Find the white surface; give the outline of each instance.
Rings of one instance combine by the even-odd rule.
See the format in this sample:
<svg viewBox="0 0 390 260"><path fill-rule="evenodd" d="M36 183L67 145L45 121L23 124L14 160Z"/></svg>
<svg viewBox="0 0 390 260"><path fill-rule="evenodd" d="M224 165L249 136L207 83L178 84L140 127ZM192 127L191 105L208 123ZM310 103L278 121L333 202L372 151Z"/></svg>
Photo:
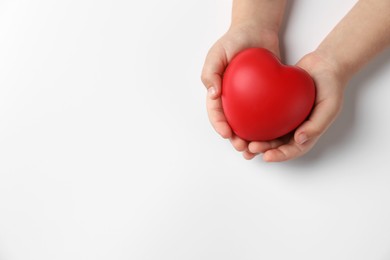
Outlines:
<svg viewBox="0 0 390 260"><path fill-rule="evenodd" d="M160 1L15 0L0 2L0 260L113 259L154 260L191 259L339 260L382 260L390 258L390 196L389 135L390 55L388 51L376 59L352 81L347 92L344 109L339 119L310 154L299 160L277 164L265 164L259 159L247 162L225 141L215 134L208 122L204 101L205 92L199 79L204 57L209 47L225 30L229 24L231 3L227 1ZM356 1L320 1L298 0L290 3L284 36L285 56L288 63L294 63L305 53L311 51Z"/></svg>

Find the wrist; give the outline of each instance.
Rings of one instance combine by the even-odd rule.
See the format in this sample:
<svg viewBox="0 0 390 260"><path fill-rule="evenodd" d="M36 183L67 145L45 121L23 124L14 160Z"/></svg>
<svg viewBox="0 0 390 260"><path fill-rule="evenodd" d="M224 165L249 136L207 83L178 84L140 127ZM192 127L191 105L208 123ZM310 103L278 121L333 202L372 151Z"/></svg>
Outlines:
<svg viewBox="0 0 390 260"><path fill-rule="evenodd" d="M257 31L263 31L272 32L278 34L282 21L287 0L244 0L233 0L232 17L231 24L234 28L234 26L248 26L255 29Z"/></svg>
<svg viewBox="0 0 390 260"><path fill-rule="evenodd" d="M320 65L321 69L325 67L327 72L331 75L339 80L339 81L345 83L342 85L346 85L346 83L350 80L354 73L354 71L346 64L342 62L340 58L336 57L332 51L329 51L325 48L321 48L321 46L315 50L312 54L313 54L314 58Z"/></svg>
<svg viewBox="0 0 390 260"><path fill-rule="evenodd" d="M325 55L317 50L316 50L306 55L299 61L297 65L307 71L312 77L316 82L316 79L326 80L328 82L333 82L332 86L337 86L338 91L344 91L346 85L350 78L340 69L338 64Z"/></svg>
<svg viewBox="0 0 390 260"><path fill-rule="evenodd" d="M265 35L273 36L278 37L279 33L279 27L277 26L273 26L270 24L264 24L255 20L255 19L241 19L236 20L233 20L231 24L230 25L229 30L240 28L238 29L244 29L249 32L251 32L255 34L261 33Z"/></svg>
<svg viewBox="0 0 390 260"><path fill-rule="evenodd" d="M258 24L248 21L249 22L232 23L228 31L230 33L234 35L239 35L236 40L242 40L246 42L255 47L262 47L267 49L271 51L279 57L279 39L278 30L270 28L259 26Z"/></svg>

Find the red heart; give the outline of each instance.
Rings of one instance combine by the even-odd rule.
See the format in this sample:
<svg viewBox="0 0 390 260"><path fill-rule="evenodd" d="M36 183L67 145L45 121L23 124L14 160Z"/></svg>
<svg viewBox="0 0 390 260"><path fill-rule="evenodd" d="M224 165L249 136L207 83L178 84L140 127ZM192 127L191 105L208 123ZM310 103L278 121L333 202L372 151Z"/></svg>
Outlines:
<svg viewBox="0 0 390 260"><path fill-rule="evenodd" d="M224 113L229 124L236 135L248 141L262 141L271 140L282 136L290 132L299 126L308 116L313 106L315 98L315 86L313 81L309 74L301 68L294 66L287 66L282 64L277 57L267 50L262 48L251 48L243 51L236 55L231 61L227 67L223 76L222 101Z"/></svg>

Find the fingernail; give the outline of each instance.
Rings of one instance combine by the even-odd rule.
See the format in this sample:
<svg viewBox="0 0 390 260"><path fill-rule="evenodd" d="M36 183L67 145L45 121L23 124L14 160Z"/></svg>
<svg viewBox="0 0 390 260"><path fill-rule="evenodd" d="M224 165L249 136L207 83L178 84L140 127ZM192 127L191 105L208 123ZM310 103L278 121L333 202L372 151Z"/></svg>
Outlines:
<svg viewBox="0 0 390 260"><path fill-rule="evenodd" d="M216 94L216 90L215 87L210 87L208 90L209 95L214 96Z"/></svg>
<svg viewBox="0 0 390 260"><path fill-rule="evenodd" d="M297 138L297 142L300 144L304 144L308 139L307 135L303 133L302 133L300 134L299 134Z"/></svg>

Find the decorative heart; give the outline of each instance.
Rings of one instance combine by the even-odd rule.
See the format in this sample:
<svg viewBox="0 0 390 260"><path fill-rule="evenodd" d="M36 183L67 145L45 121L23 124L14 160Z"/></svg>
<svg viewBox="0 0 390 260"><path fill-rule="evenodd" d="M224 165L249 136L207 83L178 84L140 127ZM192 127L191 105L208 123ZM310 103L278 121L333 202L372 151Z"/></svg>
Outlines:
<svg viewBox="0 0 390 260"><path fill-rule="evenodd" d="M262 48L251 48L243 51L236 55L228 65L223 76L222 93L222 101L224 113L229 124L236 135L247 141L265 141L274 139L282 136L294 130L307 118L311 111L315 100L315 87L314 82L308 73L302 69L296 66L287 66L282 64L277 57L267 50Z"/></svg>

